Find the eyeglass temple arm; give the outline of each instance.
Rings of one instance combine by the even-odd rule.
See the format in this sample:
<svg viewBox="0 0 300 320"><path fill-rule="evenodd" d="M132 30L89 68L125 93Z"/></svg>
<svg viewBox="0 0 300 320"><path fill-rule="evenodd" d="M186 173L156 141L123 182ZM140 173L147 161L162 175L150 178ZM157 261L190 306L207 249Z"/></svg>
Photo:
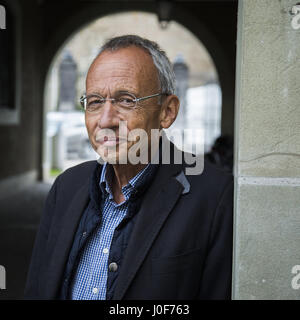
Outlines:
<svg viewBox="0 0 300 320"><path fill-rule="evenodd" d="M81 104L84 104L85 100L87 96L85 94L81 96L79 100Z"/></svg>
<svg viewBox="0 0 300 320"><path fill-rule="evenodd" d="M162 93L158 93L156 94L144 97L138 98L136 100L137 102L143 100L154 97L161 95L165 95Z"/></svg>

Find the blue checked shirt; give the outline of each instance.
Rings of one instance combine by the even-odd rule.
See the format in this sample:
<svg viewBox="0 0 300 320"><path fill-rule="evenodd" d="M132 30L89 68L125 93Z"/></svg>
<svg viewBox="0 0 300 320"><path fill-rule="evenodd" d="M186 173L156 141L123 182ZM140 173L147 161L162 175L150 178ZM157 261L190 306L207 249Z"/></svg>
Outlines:
<svg viewBox="0 0 300 320"><path fill-rule="evenodd" d="M105 163L102 169L99 185L104 196L103 200L102 221L91 235L81 253L79 259L72 283L72 287L70 293L71 300L106 300L106 289L108 273L108 259L113 235L116 228L127 214L129 206L129 199L134 192L137 184L150 168L150 163L134 177L129 182L126 186L122 187L122 191L125 199L122 203L118 204L114 201L110 186L111 186L111 173L112 167Z"/></svg>

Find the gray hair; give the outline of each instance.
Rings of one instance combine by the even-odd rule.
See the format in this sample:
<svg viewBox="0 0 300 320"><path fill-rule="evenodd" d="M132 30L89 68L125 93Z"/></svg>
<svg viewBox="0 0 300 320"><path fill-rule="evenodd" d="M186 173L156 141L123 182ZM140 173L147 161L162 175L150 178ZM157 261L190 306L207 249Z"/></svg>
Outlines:
<svg viewBox="0 0 300 320"><path fill-rule="evenodd" d="M100 49L100 53L106 50L114 51L122 48L126 48L132 46L140 47L148 52L152 58L154 64L156 68L158 73L158 77L160 84L161 93L174 94L175 90L175 75L173 70L172 65L167 56L165 52L160 48L158 44L145 38L135 35L122 35L124 36L115 37L110 39L105 43L104 43Z"/></svg>

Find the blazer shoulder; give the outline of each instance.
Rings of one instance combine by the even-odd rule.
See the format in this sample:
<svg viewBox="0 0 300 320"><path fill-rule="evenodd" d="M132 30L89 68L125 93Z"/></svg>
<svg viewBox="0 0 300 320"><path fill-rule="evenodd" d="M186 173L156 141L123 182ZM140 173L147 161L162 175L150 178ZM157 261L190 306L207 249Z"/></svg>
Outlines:
<svg viewBox="0 0 300 320"><path fill-rule="evenodd" d="M204 160L204 168L203 172L204 176L217 177L215 178L227 181L233 181L233 174L230 172L212 163L207 160Z"/></svg>
<svg viewBox="0 0 300 320"><path fill-rule="evenodd" d="M206 181L204 182L211 181L218 181L219 183L223 181L229 183L227 182L233 181L233 174L221 168L205 159L203 161L203 170L200 174L194 175L187 175L192 181L194 180L198 182L201 181Z"/></svg>
<svg viewBox="0 0 300 320"><path fill-rule="evenodd" d="M197 155L179 150L176 146L172 144L174 149L174 154L177 153L182 154L177 157L183 160L182 168L189 180L193 183L198 183L211 181L220 183L225 182L227 185L229 181L233 182L233 174L218 166L212 163L205 158L204 154ZM187 169L195 167L195 163L202 164L202 171L198 174L188 173ZM193 163L189 164L186 161L186 159L194 159Z"/></svg>
<svg viewBox="0 0 300 320"><path fill-rule="evenodd" d="M186 176L191 185L193 191L198 193L200 189L202 193L208 194L206 195L211 198L220 199L225 191L233 188L234 180L233 174L222 169L206 160L204 160L204 167L202 173L198 175L188 175Z"/></svg>
<svg viewBox="0 0 300 320"><path fill-rule="evenodd" d="M93 173L97 166L102 166L95 160L91 160L79 164L74 166L67 169L57 177L60 179L60 184L69 185L69 184L73 185L82 184L85 180L89 179L92 173Z"/></svg>

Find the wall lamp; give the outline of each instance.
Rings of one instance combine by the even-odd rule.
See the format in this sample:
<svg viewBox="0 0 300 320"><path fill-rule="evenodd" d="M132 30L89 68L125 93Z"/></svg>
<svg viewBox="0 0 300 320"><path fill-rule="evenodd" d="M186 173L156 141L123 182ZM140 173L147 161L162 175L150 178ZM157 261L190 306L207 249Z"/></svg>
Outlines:
<svg viewBox="0 0 300 320"><path fill-rule="evenodd" d="M161 0L157 1L157 14L159 23L162 29L166 29L171 19L171 12L173 7L173 3L171 1L165 0Z"/></svg>

